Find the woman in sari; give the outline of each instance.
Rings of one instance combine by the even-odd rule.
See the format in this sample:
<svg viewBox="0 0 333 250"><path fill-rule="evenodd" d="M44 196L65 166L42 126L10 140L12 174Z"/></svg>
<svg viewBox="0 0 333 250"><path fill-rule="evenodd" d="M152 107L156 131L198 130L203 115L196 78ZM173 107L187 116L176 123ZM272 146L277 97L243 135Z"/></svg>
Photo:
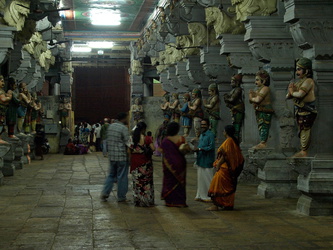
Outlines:
<svg viewBox="0 0 333 250"><path fill-rule="evenodd" d="M152 153L155 149L151 137L145 135L147 125L143 122L139 122L136 127L133 133L133 144L131 148L131 158L130 171L132 175L133 185L133 192L134 202L135 206L139 206L144 207L154 206L154 193L153 174Z"/></svg>
<svg viewBox="0 0 333 250"><path fill-rule="evenodd" d="M211 211L217 211L220 207L223 210L233 210L234 204L235 195L237 183L237 179L239 175L243 168L244 160L238 141L235 136L235 128L231 125L227 125L224 130L224 134L226 139L219 148L217 154L217 158L213 165L216 169L216 172L211 182L208 194L211 198L214 204L215 205L206 209L206 210Z"/></svg>
<svg viewBox="0 0 333 250"><path fill-rule="evenodd" d="M163 184L161 197L165 202L166 206L173 207L187 207L186 200L186 160L184 154L180 150L180 146L185 143L185 137L178 135L179 129L180 128L179 124L175 122L170 122L167 127L167 137L162 141L161 145L161 149L163 157Z"/></svg>

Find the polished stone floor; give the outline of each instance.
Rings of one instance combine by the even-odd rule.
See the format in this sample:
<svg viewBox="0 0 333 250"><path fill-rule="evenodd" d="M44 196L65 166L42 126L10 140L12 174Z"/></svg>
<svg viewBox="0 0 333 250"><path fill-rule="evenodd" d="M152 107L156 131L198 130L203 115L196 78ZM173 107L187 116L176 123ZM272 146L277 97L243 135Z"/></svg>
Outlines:
<svg viewBox="0 0 333 250"><path fill-rule="evenodd" d="M0 187L0 249L146 249L333 249L333 216L310 217L299 214L295 211L297 199L264 199L256 195L256 186L240 184L236 195L235 210L212 212L204 210L209 204L194 201L196 185L196 171L189 163L187 183L188 208L173 208L165 207L159 198L161 187L161 163L159 158L154 160L155 174L156 206L151 208L139 208L130 203L117 203L113 195L108 202L101 202L99 196L108 167L106 158L100 153L94 153L81 156L47 155L44 161L35 160L29 165L25 165L23 170L16 170L14 177L5 177L4 185ZM128 198L132 198L129 191Z"/></svg>

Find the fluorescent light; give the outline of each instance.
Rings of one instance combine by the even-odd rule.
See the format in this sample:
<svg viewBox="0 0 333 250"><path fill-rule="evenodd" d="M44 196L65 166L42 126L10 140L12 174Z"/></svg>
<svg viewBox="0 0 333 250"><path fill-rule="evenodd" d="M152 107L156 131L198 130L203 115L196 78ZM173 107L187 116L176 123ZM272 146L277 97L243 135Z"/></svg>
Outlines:
<svg viewBox="0 0 333 250"><path fill-rule="evenodd" d="M87 42L87 45L91 48L112 48L114 44L113 42L108 42L102 41L104 42L99 42L95 41L97 42Z"/></svg>
<svg viewBox="0 0 333 250"><path fill-rule="evenodd" d="M91 24L94 25L113 26L120 25L121 23L121 18L120 13L117 13L117 11L112 10L92 9L90 13Z"/></svg>
<svg viewBox="0 0 333 250"><path fill-rule="evenodd" d="M85 53L91 52L92 49L90 47L78 46L80 47L74 46L72 46L71 51L74 52L87 52Z"/></svg>
<svg viewBox="0 0 333 250"><path fill-rule="evenodd" d="M104 53L104 51L102 50L98 50L97 53L99 55L103 55Z"/></svg>

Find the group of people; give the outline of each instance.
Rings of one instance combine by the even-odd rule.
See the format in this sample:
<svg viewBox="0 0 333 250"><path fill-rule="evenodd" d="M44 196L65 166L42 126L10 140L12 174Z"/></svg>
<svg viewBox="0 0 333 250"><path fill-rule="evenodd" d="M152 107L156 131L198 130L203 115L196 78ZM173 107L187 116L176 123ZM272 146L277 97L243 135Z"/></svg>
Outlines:
<svg viewBox="0 0 333 250"><path fill-rule="evenodd" d="M225 127L223 132L226 139L218 149L215 159L215 143L217 122L219 118L219 110L213 108L219 103L216 86L210 85L209 90L210 97L204 104L210 118L204 118L201 106L201 94L199 89L192 90L192 101L188 93L184 94L184 105L180 106L177 93L173 95L172 102L167 95L161 108L164 112L165 120L158 130L157 148L151 137L146 135L146 124L141 120L135 121L136 126L131 136L128 130L128 114L124 113L119 114L115 122L107 127L107 142L110 160L110 171L101 194L101 199L106 201L113 187L114 183L118 182L117 197L119 202L125 202L128 189L128 165L132 174L134 202L136 206L154 206L154 191L152 153L156 149L162 154L163 164L163 184L161 196L167 206L176 207L186 207L186 161L185 154L190 151L198 153L196 163L197 167L198 185L195 200L205 202L214 202L207 210L215 211L220 209L233 210L238 177L243 168L244 160L239 146L241 126L244 118L245 108L241 86L242 75L238 74L233 76L231 81L232 91L224 95L224 100L232 115L233 124ZM317 114L315 103L314 83L312 79L312 73L311 60L302 57L297 63L296 74L300 81L290 83L286 99L294 99L295 113L301 140L301 150L294 157L306 157L310 141L310 131ZM267 71L261 70L256 73L255 83L258 88L249 91L249 101L254 107L256 114L260 139L260 143L254 147L260 149L266 147L271 120L274 112L271 101L269 85L271 80ZM191 141L186 140L193 119L195 132L198 147L194 146ZM184 131L184 136L179 135L180 123L180 116ZM142 109L131 110L142 114ZM177 107L179 108L179 112L170 112ZM135 105L140 105L139 100ZM174 121L170 123L172 117Z"/></svg>
<svg viewBox="0 0 333 250"><path fill-rule="evenodd" d="M161 195L161 199L165 200L165 205L171 207L187 207L186 198L186 153L195 151L197 152L198 178L198 186L196 200L208 202L212 201L215 205L208 210L217 210L220 208L227 210L233 209L234 195L236 190L237 178L242 168L244 161L237 138L235 138L235 130L232 125L226 126L225 131L226 140L221 146L218 151L218 156L215 160L215 138L213 133L209 129L210 122L208 118L201 121L201 132L198 147L192 149L184 136L179 135L180 124L176 122L171 122L167 124L165 137L161 143L159 150L162 154L163 164L163 185ZM154 196L154 187L152 153L155 149L152 137L146 134L147 125L143 122L138 122L135 127L132 133L129 132L128 125L128 113L120 113L115 121L107 127L107 139L109 162L109 172L105 181L103 189L101 193L101 200L107 201L115 183L117 183L117 198L118 202L127 202L126 195L128 191L128 170L132 176L133 198L135 206L149 207L155 205ZM215 175L212 167L215 167Z"/></svg>

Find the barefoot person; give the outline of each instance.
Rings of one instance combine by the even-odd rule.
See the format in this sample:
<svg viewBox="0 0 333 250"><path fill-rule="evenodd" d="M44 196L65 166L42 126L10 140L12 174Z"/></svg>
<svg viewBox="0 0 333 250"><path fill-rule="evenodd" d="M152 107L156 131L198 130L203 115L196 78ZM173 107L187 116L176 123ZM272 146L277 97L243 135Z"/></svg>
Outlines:
<svg viewBox="0 0 333 250"><path fill-rule="evenodd" d="M301 151L295 154L294 157L306 157L308 154L308 150L310 143L310 136L311 128L315 120L317 115L317 111L315 105L315 101L316 99L314 90L315 84L312 78L312 62L307 58L302 58L297 61L296 74L300 80L295 83L290 83L288 88L287 99L293 99L294 102L296 119L298 125L301 148Z"/></svg>
<svg viewBox="0 0 333 250"><path fill-rule="evenodd" d="M271 120L274 110L272 109L269 84L270 86L270 76L265 70L261 70L256 73L255 82L257 88L255 91L250 89L249 96L249 102L253 104L255 111L258 127L260 139L260 143L252 148L261 149L266 147L267 140L268 138Z"/></svg>
<svg viewBox="0 0 333 250"><path fill-rule="evenodd" d="M219 148L217 153L218 155L216 161L212 164L216 168L216 172L211 182L210 187L208 191L208 196L210 196L214 204L214 205L205 210L212 211L217 211L220 207L223 210L233 210L234 204L235 195L237 183L237 179L239 175L243 168L244 160L238 141L235 137L235 128L231 125L227 125L224 130L224 135L226 139Z"/></svg>

